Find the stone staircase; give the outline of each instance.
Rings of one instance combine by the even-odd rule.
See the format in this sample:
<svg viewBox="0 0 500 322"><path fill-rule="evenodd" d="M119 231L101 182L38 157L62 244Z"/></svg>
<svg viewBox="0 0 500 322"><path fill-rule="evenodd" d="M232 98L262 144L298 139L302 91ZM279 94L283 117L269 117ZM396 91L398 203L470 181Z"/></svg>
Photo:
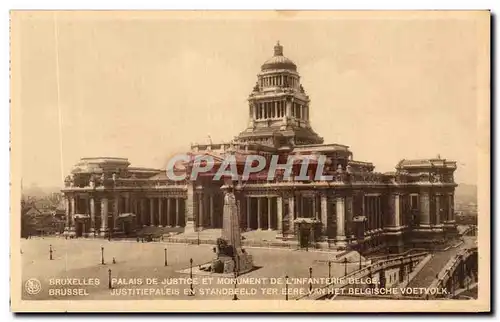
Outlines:
<svg viewBox="0 0 500 322"><path fill-rule="evenodd" d="M452 247L444 251L434 251L433 256L427 263L415 276L408 284L408 287L429 287L436 278L436 276L452 257L462 249L459 244L455 247Z"/></svg>
<svg viewBox="0 0 500 322"><path fill-rule="evenodd" d="M160 236L169 235L173 233L177 234L183 231L185 229L181 227L164 227L150 226L146 226L136 232L138 236L145 235L151 235Z"/></svg>

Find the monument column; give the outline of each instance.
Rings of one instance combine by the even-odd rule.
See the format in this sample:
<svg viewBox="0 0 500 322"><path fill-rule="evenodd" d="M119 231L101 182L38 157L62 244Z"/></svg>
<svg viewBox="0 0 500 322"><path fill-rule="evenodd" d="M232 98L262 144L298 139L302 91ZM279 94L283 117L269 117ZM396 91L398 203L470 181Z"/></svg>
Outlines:
<svg viewBox="0 0 500 322"><path fill-rule="evenodd" d="M337 232L337 237L336 237L338 246L339 245L345 245L345 238L346 240L344 227L345 225L345 201L344 197L337 197L336 200Z"/></svg>
<svg viewBox="0 0 500 322"><path fill-rule="evenodd" d="M267 210L268 220L268 230L272 230L271 225L271 213L272 205L271 201L272 197L269 197L267 198L268 202Z"/></svg>
<svg viewBox="0 0 500 322"><path fill-rule="evenodd" d="M163 197L159 197L158 200L158 220L159 224L158 227L168 226L168 221L165 225L163 222ZM168 202L168 199L167 200Z"/></svg>
<svg viewBox="0 0 500 322"><path fill-rule="evenodd" d="M101 198L101 236L104 236L106 232L108 229L108 200L106 197L102 197L104 198Z"/></svg>
<svg viewBox="0 0 500 322"><path fill-rule="evenodd" d="M261 197L257 197L257 230L261 230Z"/></svg>
<svg viewBox="0 0 500 322"><path fill-rule="evenodd" d="M154 199L152 196L150 199L149 197L150 205L150 226L154 226Z"/></svg>
<svg viewBox="0 0 500 322"><path fill-rule="evenodd" d="M282 223L283 219L282 210L283 203L282 198L283 197L279 196L277 198L277 230L280 232L282 232Z"/></svg>
<svg viewBox="0 0 500 322"><path fill-rule="evenodd" d="M194 232L194 217L196 208L195 204L194 183L190 180L188 180L186 198L184 210L185 212L185 232Z"/></svg>
<svg viewBox="0 0 500 322"><path fill-rule="evenodd" d="M95 203L94 196L91 196L90 199L90 233L93 233L95 230Z"/></svg>
<svg viewBox="0 0 500 322"><path fill-rule="evenodd" d="M325 237L327 234L327 226L328 228L327 219L327 195L324 193L322 193L321 196L321 219L323 234Z"/></svg>

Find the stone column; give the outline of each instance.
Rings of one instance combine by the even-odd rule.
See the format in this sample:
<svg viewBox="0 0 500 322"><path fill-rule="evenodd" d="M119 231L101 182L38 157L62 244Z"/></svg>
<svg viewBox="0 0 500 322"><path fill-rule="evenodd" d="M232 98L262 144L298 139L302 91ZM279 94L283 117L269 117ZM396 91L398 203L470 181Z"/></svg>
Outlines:
<svg viewBox="0 0 500 322"><path fill-rule="evenodd" d="M370 196L364 196L364 202L363 206L365 210L366 214L367 222L367 230L370 231L372 230L372 222L370 202Z"/></svg>
<svg viewBox="0 0 500 322"><path fill-rule="evenodd" d="M70 200L71 202L71 206L70 223L70 230L74 231L75 227L75 220L74 216L76 212L76 205L75 198L73 195Z"/></svg>
<svg viewBox="0 0 500 322"><path fill-rule="evenodd" d="M93 233L95 230L95 201L93 196L91 196L90 199L90 233Z"/></svg>
<svg viewBox="0 0 500 322"><path fill-rule="evenodd" d="M435 224L437 225L441 224L441 194L436 194L435 199Z"/></svg>
<svg viewBox="0 0 500 322"><path fill-rule="evenodd" d="M257 230L261 230L261 199L263 198L259 197L257 199L257 221L258 225Z"/></svg>
<svg viewBox="0 0 500 322"><path fill-rule="evenodd" d="M131 199L132 206L132 210L133 212L136 216L136 225L138 228L140 223L142 226L142 219L140 216L139 211L139 207L137 198L134 194Z"/></svg>
<svg viewBox="0 0 500 322"><path fill-rule="evenodd" d="M378 205L379 221L379 228L383 229L383 217L381 201L382 196L380 196L376 199L378 200L377 207Z"/></svg>
<svg viewBox="0 0 500 322"><path fill-rule="evenodd" d="M336 199L336 203L337 235L337 242L340 246L345 244L345 220L345 198L343 197L337 197Z"/></svg>
<svg viewBox="0 0 500 322"><path fill-rule="evenodd" d="M290 118L292 115L292 101L286 101L286 117Z"/></svg>
<svg viewBox="0 0 500 322"><path fill-rule="evenodd" d="M283 201L281 196L278 196L277 199L277 228L279 232L282 232L283 211L282 207L283 205Z"/></svg>
<svg viewBox="0 0 500 322"><path fill-rule="evenodd" d="M101 234L103 237L108 229L108 199L104 197L102 198L101 199Z"/></svg>
<svg viewBox="0 0 500 322"><path fill-rule="evenodd" d="M125 196L125 207L124 212L127 213L131 212L130 209L130 195L128 192Z"/></svg>
<svg viewBox="0 0 500 322"><path fill-rule="evenodd" d="M146 200L143 198L141 198L140 203L140 210L141 222L144 228L146 221L145 204Z"/></svg>
<svg viewBox="0 0 500 322"><path fill-rule="evenodd" d="M300 217L304 217L304 197L301 193L300 195L298 195L297 201L299 205L300 211Z"/></svg>
<svg viewBox="0 0 500 322"><path fill-rule="evenodd" d="M362 212L362 215L366 217L368 220L367 216L368 218L367 214L365 201L366 197L364 193L362 193L362 206L361 204L362 210L361 208Z"/></svg>
<svg viewBox="0 0 500 322"><path fill-rule="evenodd" d="M430 208L429 192L425 191L424 191L420 193L420 226L429 226L430 224L430 211L429 206Z"/></svg>
<svg viewBox="0 0 500 322"><path fill-rule="evenodd" d="M388 196L388 209L389 215L387 219L386 223L388 227L395 227L396 225L396 206L395 193L390 193Z"/></svg>
<svg viewBox="0 0 500 322"><path fill-rule="evenodd" d="M447 217L448 215L447 221L449 222L453 222L454 220L454 196L452 193L448 195L448 204L449 202L448 212Z"/></svg>
<svg viewBox="0 0 500 322"><path fill-rule="evenodd" d="M172 221L170 217L170 212L171 214L170 207L170 198L165 198L166 200L167 205L165 209L165 223L164 221L163 226L168 227L170 227L170 224ZM163 204L162 207L163 209ZM158 206L159 208L159 205Z"/></svg>
<svg viewBox="0 0 500 322"><path fill-rule="evenodd" d="M289 196L289 228L292 233L296 230L294 230L295 208L295 197L293 194L290 198Z"/></svg>
<svg viewBox="0 0 500 322"><path fill-rule="evenodd" d="M66 196L64 200L65 202L65 231L69 231L70 227L70 215L71 217L70 210L70 204L69 197Z"/></svg>
<svg viewBox="0 0 500 322"><path fill-rule="evenodd" d="M150 197L152 198L149 198L150 202L150 226L154 226L154 198Z"/></svg>
<svg viewBox="0 0 500 322"><path fill-rule="evenodd" d="M215 228L214 225L214 209L213 194L210 194L209 197L209 208L210 226L211 228Z"/></svg>
<svg viewBox="0 0 500 322"><path fill-rule="evenodd" d="M268 197L267 200L268 198L268 205L267 209L268 219L268 230L272 230L271 225L271 218L272 202L271 204L272 200L271 201L272 197Z"/></svg>
<svg viewBox="0 0 500 322"><path fill-rule="evenodd" d="M246 220L247 218L246 226L247 230L248 230L252 229L250 228L251 210L251 198L249 197L247 197L246 204L247 209L246 212Z"/></svg>
<svg viewBox="0 0 500 322"><path fill-rule="evenodd" d="M345 231L346 235L352 235L353 233L353 210L354 212L353 203L353 195L348 195L350 196L346 196L345 203L346 203L345 207L346 223Z"/></svg>
<svg viewBox="0 0 500 322"><path fill-rule="evenodd" d="M180 227L180 198L175 198L176 209L175 226L176 227Z"/></svg>
<svg viewBox="0 0 500 322"><path fill-rule="evenodd" d="M113 217L113 230L118 230L117 223L119 213L120 209L119 204L119 196L117 193L114 197Z"/></svg>
<svg viewBox="0 0 500 322"><path fill-rule="evenodd" d="M203 194L199 194L199 203L198 201L199 212L198 227L201 229L203 229L204 219L204 201Z"/></svg>
<svg viewBox="0 0 500 322"><path fill-rule="evenodd" d="M158 199L158 219L159 224L158 227L162 227L164 225L163 220L163 198L161 197L159 198ZM168 225L168 221L165 225L166 226Z"/></svg>
<svg viewBox="0 0 500 322"><path fill-rule="evenodd" d="M313 218L316 219L318 219L317 210L317 200L316 195L313 195L312 200L312 205L313 211L312 209L313 214Z"/></svg>
<svg viewBox="0 0 500 322"><path fill-rule="evenodd" d="M323 231L323 235L326 236L327 236L328 227L327 216L327 195L325 194L321 194L321 220Z"/></svg>
<svg viewBox="0 0 500 322"><path fill-rule="evenodd" d="M394 208L394 222L396 227L397 227L401 226L400 213L400 195L398 194L397 193L394 197L394 203L395 201Z"/></svg>

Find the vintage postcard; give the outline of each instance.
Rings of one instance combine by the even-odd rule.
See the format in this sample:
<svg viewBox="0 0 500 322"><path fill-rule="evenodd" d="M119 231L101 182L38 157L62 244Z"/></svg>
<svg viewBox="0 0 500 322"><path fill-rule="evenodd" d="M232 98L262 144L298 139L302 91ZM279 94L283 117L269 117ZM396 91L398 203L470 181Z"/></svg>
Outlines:
<svg viewBox="0 0 500 322"><path fill-rule="evenodd" d="M18 312L399 312L487 312L490 308L490 11L225 11L11 11L11 310Z"/></svg>

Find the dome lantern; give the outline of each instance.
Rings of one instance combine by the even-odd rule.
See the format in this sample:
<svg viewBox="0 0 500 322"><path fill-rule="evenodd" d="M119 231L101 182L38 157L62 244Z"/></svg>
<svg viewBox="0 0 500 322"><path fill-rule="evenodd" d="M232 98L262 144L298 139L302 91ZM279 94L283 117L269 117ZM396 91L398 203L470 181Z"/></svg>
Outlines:
<svg viewBox="0 0 500 322"><path fill-rule="evenodd" d="M283 56L283 46L280 45L279 41L277 41L277 43L274 47L274 56Z"/></svg>
<svg viewBox="0 0 500 322"><path fill-rule="evenodd" d="M297 67L293 61L283 56L283 47L278 41L274 48L274 56L267 60L261 67L261 71L278 70L288 70L296 72Z"/></svg>

